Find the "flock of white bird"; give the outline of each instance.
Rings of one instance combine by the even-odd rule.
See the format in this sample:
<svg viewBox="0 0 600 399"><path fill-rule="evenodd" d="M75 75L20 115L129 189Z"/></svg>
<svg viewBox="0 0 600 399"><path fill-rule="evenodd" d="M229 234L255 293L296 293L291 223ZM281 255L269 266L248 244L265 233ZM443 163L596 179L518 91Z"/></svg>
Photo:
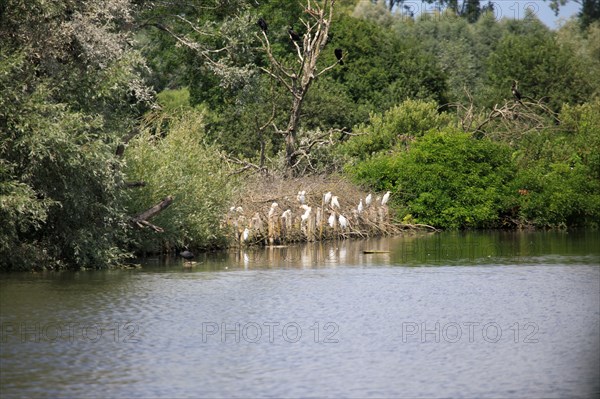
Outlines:
<svg viewBox="0 0 600 399"><path fill-rule="evenodd" d="M323 194L321 206L321 211L325 211L326 206L329 210L329 216L327 222L330 228L335 229L338 225L343 230L349 227L349 219L342 214L338 196L333 195L331 191ZM301 227L305 225L311 216L313 208L307 204L307 200L306 191L302 190L297 193L296 199L300 204L299 208L304 211L300 216ZM355 216L360 216L365 210L373 205L373 196L369 193L364 200L361 198L356 208L351 210ZM269 221L274 219L278 216L279 203L273 202L270 207L268 214ZM381 197L376 197L376 203L380 203L382 207L386 206L390 197L390 191L388 191ZM279 216L286 222L291 223L292 213L292 209L287 209ZM241 241L246 242L250 239L250 230L246 226L240 237ZM243 214L243 207L231 207L230 212Z"/></svg>

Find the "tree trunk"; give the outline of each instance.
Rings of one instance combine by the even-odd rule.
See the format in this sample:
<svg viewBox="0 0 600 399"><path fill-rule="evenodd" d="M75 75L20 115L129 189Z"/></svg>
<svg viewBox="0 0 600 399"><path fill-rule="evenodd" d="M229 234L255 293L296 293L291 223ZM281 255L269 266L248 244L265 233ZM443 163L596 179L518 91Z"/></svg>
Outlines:
<svg viewBox="0 0 600 399"><path fill-rule="evenodd" d="M318 7L316 3L314 9L310 8L310 1L308 13L314 18L314 24L304 23L308 30L303 36L303 43L301 47L294 41L302 67L298 74L289 75L292 81L288 87L292 95L292 108L286 131L286 153L287 167L294 173L297 157L297 134L299 125L302 106L303 102L314 79L322 73L331 68L329 67L322 71L317 73L317 62L321 52L327 42L329 29L333 15L333 9L335 0L325 0L322 7Z"/></svg>

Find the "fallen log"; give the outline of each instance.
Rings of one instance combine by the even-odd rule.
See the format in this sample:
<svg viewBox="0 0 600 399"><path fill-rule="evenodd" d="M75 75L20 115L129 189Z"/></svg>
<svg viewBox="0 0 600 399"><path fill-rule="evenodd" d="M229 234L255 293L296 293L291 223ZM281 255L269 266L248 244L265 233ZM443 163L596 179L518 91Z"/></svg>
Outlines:
<svg viewBox="0 0 600 399"><path fill-rule="evenodd" d="M156 215L161 212L172 204L174 200L172 196L168 196L157 204L145 211L131 218L131 222L136 226L141 228L148 227L152 229L157 232L164 232L164 229L149 222L148 220Z"/></svg>

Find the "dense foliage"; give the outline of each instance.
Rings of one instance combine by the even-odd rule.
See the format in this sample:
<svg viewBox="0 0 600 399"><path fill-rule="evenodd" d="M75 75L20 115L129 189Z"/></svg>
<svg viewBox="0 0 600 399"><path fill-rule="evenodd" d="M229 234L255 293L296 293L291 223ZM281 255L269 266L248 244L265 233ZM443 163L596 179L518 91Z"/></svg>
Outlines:
<svg viewBox="0 0 600 399"><path fill-rule="evenodd" d="M204 132L202 114L192 111L172 113L169 117L152 114L140 133L129 145L126 153L127 175L146 184L143 188L133 191L128 202L128 208L135 213L142 212L169 196L175 197L173 205L152 220L166 231L161 235L149 230L138 230L135 238L140 251L151 253L176 247L206 247L223 246L223 238L220 229L221 216L226 213L234 182L228 174L228 170L215 147L204 142Z"/></svg>
<svg viewBox="0 0 600 399"><path fill-rule="evenodd" d="M517 202L519 209L519 216L522 223L531 223L537 226L563 226L585 225L597 227L600 220L600 141L600 101L597 99L593 102L578 106L565 106L560 115L562 125L554 129L548 129L538 134L524 137L518 150L514 152L515 162L519 169L516 178L516 187L527 190L527 195L520 195Z"/></svg>
<svg viewBox="0 0 600 399"><path fill-rule="evenodd" d="M358 180L366 182L380 190L390 189L394 194L394 201L402 206L405 221L412 220L444 228L483 228L500 227L499 213L506 208L508 185L515 171L510 161L510 152L507 146L486 139L474 141L469 134L453 128L446 128L440 131L431 130L415 140L408 150L399 150L390 155L380 155L360 163L351 171Z"/></svg>
<svg viewBox="0 0 600 399"><path fill-rule="evenodd" d="M314 34L302 21L308 20L307 2L237 0L169 2L138 0L7 0L0 3L0 269L97 268L116 266L133 253L225 246L218 226L231 198L230 158L241 168L277 174L285 171L285 128L297 93L273 73L276 63L296 72L303 63L287 29L293 28L299 35ZM529 11L522 20L498 19L481 1L435 1L443 11L412 17L397 12L402 1L337 1L328 39L318 59L315 77L299 109L297 172L344 172L371 190L392 190L392 205L399 219L450 228L597 226L600 215L600 29L597 0L585 0L580 14L554 31L547 28ZM174 203L151 221L165 233L139 228L131 219L167 196L174 196ZM514 80L523 97L517 102L510 92ZM256 22L261 16L269 23L265 37ZM145 187L129 188L131 181L145 181ZM343 62L337 63L335 48L343 50ZM565 3L552 0L554 8Z"/></svg>
<svg viewBox="0 0 600 399"><path fill-rule="evenodd" d="M353 138L342 147L351 153L361 149L365 157L357 162L348 164L347 169L356 181L381 191L391 190L399 210L399 217L406 221L423 223L445 228L461 228L550 227L587 226L597 228L600 217L600 185L597 149L600 145L600 101L573 107L565 106L558 118L563 122L560 126L549 125L540 131L531 131L517 137L508 135L508 140L480 138L456 128L456 121L448 118L440 124L444 114L425 116L422 110L428 107L426 103L416 106L412 103L405 104L382 115L375 115L366 135ZM422 126L431 128L425 131L406 123L408 113L412 113ZM385 129L381 125L397 127Z"/></svg>
<svg viewBox="0 0 600 399"><path fill-rule="evenodd" d="M143 59L129 43L132 35L126 28L132 21L127 2L14 1L3 2L0 27L0 162L2 180L0 184L0 269L13 269L84 267L105 267L117 264L128 254L124 251L127 225L119 188L123 179L115 149L119 138L127 134L150 97L150 90L143 85L139 71L144 65Z"/></svg>

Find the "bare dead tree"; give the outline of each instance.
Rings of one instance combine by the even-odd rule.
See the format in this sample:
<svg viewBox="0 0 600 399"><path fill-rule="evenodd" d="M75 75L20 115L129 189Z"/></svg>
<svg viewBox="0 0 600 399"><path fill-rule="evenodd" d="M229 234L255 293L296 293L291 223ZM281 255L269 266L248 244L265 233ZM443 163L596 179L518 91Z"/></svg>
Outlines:
<svg viewBox="0 0 600 399"><path fill-rule="evenodd" d="M261 67L262 70L284 86L291 97L291 105L287 126L283 129L278 128L272 121L275 132L284 136L286 144L286 166L293 172L301 154L298 150L297 138L302 106L311 85L316 78L338 65L338 61L318 71L317 62L322 51L327 41L333 15L335 0L324 0L320 2L316 0L307 0L307 5L304 10L306 17L301 19L301 23L305 26L306 32L302 38L302 44L292 40L296 50L296 56L297 66L293 67L285 65L274 57L269 39L266 32L262 31L261 41L268 58L270 64L268 68Z"/></svg>
<svg viewBox="0 0 600 399"><path fill-rule="evenodd" d="M475 136L493 136L497 139L510 142L529 132L544 130L560 123L556 114L544 104L544 99L527 101L506 100L502 105L496 103L491 110L485 111L477 110L473 103L471 95L467 92L470 102L466 105L458 103L449 105L456 110L462 129L466 132L470 132Z"/></svg>

